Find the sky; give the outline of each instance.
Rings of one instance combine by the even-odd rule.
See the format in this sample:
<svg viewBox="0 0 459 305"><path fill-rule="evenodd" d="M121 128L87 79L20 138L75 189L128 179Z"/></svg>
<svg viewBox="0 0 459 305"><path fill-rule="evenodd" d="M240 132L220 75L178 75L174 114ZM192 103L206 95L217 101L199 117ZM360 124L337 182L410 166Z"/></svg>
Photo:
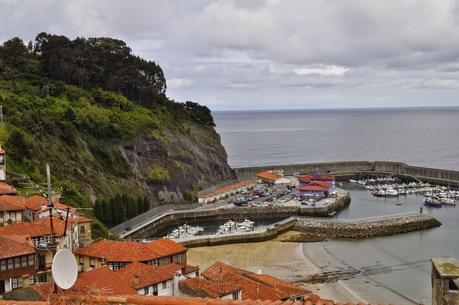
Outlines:
<svg viewBox="0 0 459 305"><path fill-rule="evenodd" d="M188 0L144 0L70 0L0 0L0 42L16 36L26 41L31 40L41 31L71 37L112 37L124 40L137 55L156 62L163 68L167 81L167 96L179 101L191 100L206 105L213 110L344 108L432 106L459 106L459 1L435 0L348 0L344 1L328 0L230 0L226 1Z"/></svg>

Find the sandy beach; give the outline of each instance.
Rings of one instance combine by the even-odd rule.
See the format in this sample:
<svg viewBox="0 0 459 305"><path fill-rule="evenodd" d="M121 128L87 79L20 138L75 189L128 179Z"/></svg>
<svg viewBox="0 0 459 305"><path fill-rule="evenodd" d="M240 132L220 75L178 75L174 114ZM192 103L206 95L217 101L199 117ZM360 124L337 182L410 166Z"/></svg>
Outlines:
<svg viewBox="0 0 459 305"><path fill-rule="evenodd" d="M320 272L322 270L317 266L305 255L303 247L308 244L292 242L281 242L285 235L275 240L263 242L253 243L231 244L218 246L194 248L188 249L188 262L193 265L199 265L203 271L214 262L219 261L226 263L255 272L261 270L261 272L272 275L291 282L300 282L308 279L313 275ZM314 284L300 284L318 294L323 298L337 300L343 302L358 302L359 300L338 283Z"/></svg>

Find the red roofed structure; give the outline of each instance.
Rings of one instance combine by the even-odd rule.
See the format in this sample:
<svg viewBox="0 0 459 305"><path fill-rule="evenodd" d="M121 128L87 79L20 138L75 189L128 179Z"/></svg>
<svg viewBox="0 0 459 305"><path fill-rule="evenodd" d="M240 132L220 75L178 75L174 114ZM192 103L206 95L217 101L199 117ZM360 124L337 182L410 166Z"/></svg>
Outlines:
<svg viewBox="0 0 459 305"><path fill-rule="evenodd" d="M4 182L0 182L0 195L13 195L17 194L17 191L14 186L8 184Z"/></svg>
<svg viewBox="0 0 459 305"><path fill-rule="evenodd" d="M187 295L197 297L204 297L228 299L234 299L232 300L242 299L242 288L238 286L231 283L220 281L215 281L207 279L199 278L190 278L179 282L179 287L180 291Z"/></svg>
<svg viewBox="0 0 459 305"><path fill-rule="evenodd" d="M242 299L277 300L304 300L312 291L294 285L282 280L266 275L258 274L242 269L227 265L221 262L216 262L202 273L202 276L206 279L218 282L222 282L234 285L242 288Z"/></svg>
<svg viewBox="0 0 459 305"><path fill-rule="evenodd" d="M187 249L183 246L167 238L165 238L146 243L142 243L134 241L122 241L104 240L96 242L87 247L77 249L74 251L78 258L80 269L84 271L99 267L106 263L112 270L116 271L134 261L143 262L152 265L161 266L173 263L176 263L184 266L186 263L186 253Z"/></svg>
<svg viewBox="0 0 459 305"><path fill-rule="evenodd" d="M198 203L209 203L243 191L255 185L255 180L242 180L237 182L236 182L216 188L216 189L200 192L198 196Z"/></svg>
<svg viewBox="0 0 459 305"><path fill-rule="evenodd" d="M54 286L52 281L36 283L35 285L12 292L6 296L10 298L22 300L26 298L32 298L36 300L47 300L51 297L76 296L102 295L106 296L119 295L127 295L136 294L136 291L130 287L128 283L107 267L103 267L87 272L80 273L74 285L70 289L66 290L58 288L56 292L54 292Z"/></svg>
<svg viewBox="0 0 459 305"><path fill-rule="evenodd" d="M0 234L0 293L6 292L23 287L25 281L28 285L29 277L35 275L35 255L36 251L31 243L30 238L26 236L20 236L16 235L12 236L6 236Z"/></svg>
<svg viewBox="0 0 459 305"><path fill-rule="evenodd" d="M194 277L197 276L197 267L190 266L186 268L178 264L170 264L162 266L154 266L138 262L134 262L119 270L117 274L126 281L140 294L153 295L173 295L174 291L174 277L182 275Z"/></svg>

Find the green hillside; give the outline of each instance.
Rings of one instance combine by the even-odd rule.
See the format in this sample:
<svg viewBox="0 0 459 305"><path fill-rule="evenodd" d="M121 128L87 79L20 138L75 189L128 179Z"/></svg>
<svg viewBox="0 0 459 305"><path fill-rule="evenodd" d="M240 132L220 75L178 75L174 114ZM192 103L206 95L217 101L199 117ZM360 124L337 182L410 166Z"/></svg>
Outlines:
<svg viewBox="0 0 459 305"><path fill-rule="evenodd" d="M143 211L149 207L165 203L194 202L198 190L209 185L232 177L232 172L227 163L227 155L214 128L214 123L209 109L192 102L178 103L166 97L166 82L161 68L153 62L144 60L132 54L131 50L121 41L108 38L74 39L42 33L34 41L26 45L18 38L11 39L0 46L0 103L3 107L4 123L0 131L0 142L7 152L7 171L29 176L35 182L45 182L44 165L46 161L51 164L54 188L62 192L63 200L76 207L91 207L96 201L99 218L109 225L113 225ZM98 224L94 229L98 235L103 234L104 228ZM20 186L20 182L11 176L10 181ZM107 206L115 215L107 217ZM94 216L90 210L84 210L87 215Z"/></svg>

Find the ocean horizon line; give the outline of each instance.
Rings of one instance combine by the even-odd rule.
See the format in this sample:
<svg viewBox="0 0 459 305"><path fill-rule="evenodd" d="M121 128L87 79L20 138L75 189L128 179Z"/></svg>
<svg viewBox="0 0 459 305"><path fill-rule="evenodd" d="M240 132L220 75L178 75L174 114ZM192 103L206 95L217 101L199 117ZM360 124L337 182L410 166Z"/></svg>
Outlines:
<svg viewBox="0 0 459 305"><path fill-rule="evenodd" d="M259 113L282 112L295 112L300 111L304 112L308 111L313 112L333 112L372 111L406 111L415 110L426 111L433 110L431 111L452 110L459 111L459 105L457 106L414 106L392 107L348 107L342 108L338 107L334 108L302 108L280 109L245 109L223 110L211 110L211 112L215 114L222 113Z"/></svg>

